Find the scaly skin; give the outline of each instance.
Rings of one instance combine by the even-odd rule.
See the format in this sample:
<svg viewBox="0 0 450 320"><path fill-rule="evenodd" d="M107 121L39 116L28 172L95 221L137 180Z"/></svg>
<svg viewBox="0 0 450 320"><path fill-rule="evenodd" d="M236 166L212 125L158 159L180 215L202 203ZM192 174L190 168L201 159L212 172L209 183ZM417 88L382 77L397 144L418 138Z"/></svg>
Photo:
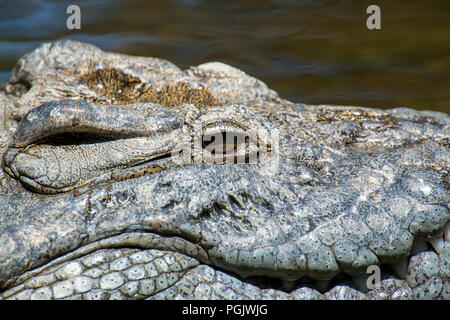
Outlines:
<svg viewBox="0 0 450 320"><path fill-rule="evenodd" d="M35 299L158 299L162 298L233 299L450 299L449 193L449 154L450 118L446 114L405 109L380 110L359 107L311 106L285 101L259 81L232 67L218 63L209 63L183 71L164 60L106 53L88 44L66 41L44 45L20 59L0 97L3 119L0 129L0 145L3 156L0 201L0 298ZM365 288L367 267L381 265L381 284L374 289ZM219 139L222 133L236 138L237 144L210 143L212 135Z"/></svg>

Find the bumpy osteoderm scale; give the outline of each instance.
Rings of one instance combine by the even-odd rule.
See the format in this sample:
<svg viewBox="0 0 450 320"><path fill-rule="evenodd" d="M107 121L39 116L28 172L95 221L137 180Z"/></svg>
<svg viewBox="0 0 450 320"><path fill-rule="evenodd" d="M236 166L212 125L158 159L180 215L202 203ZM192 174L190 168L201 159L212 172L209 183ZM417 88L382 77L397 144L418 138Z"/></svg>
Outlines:
<svg viewBox="0 0 450 320"><path fill-rule="evenodd" d="M21 58L0 95L1 116L5 121L0 122L0 149L3 155L0 182L0 293L2 298L103 299L167 298L246 299L449 299L449 275L448 232L450 217L449 169L450 165L450 118L445 114L404 109L380 110L358 107L296 104L282 99L262 82L232 67L219 63L207 63L184 71L164 60L106 53L91 45L70 41L62 41L42 46ZM376 288L367 288L368 268L381 266L380 282ZM145 256L146 261L138 261L139 254ZM220 140L228 135L234 140Z"/></svg>

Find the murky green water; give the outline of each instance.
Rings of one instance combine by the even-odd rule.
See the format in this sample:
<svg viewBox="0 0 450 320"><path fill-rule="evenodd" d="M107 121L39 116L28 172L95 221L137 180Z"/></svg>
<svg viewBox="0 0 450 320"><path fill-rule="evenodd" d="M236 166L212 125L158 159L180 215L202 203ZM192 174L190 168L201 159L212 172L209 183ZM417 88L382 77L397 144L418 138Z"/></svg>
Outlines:
<svg viewBox="0 0 450 320"><path fill-rule="evenodd" d="M90 42L105 50L165 58L184 68L209 61L221 61L235 66L264 81L283 97L295 101L314 104L324 103L389 108L399 106L450 112L450 0L409 1L334 1L328 0L217 1L195 0L149 1L102 1L12 1L0 0L0 84L7 80L15 63L20 56L38 46L41 42L68 38ZM72 3L81 6L81 31L71 31L66 28L66 7ZM366 27L366 9L369 4L378 4L381 9L381 30L370 31Z"/></svg>

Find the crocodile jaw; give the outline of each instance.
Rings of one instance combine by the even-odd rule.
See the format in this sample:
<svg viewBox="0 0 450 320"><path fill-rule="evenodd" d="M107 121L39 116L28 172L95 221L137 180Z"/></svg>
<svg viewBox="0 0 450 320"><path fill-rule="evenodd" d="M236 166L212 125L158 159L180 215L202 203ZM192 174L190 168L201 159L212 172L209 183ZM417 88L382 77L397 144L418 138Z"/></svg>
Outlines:
<svg viewBox="0 0 450 320"><path fill-rule="evenodd" d="M207 290L217 285L233 299L233 293L254 293L247 280L239 279L234 272L227 279L218 266L248 276L252 274L251 259L273 251L274 246L283 245L284 252L293 252L292 247L297 246L299 261L284 260L284 273L272 268L271 275L285 279L287 289L305 270L325 284L336 269L333 257L341 269L353 273L372 264L401 264L420 240L440 236L448 219L448 152L449 118L445 114L398 109L384 111L357 107L313 106L297 104L281 99L263 83L230 66L218 63L208 63L183 71L166 61L150 58L137 58L102 52L91 45L68 41L44 45L23 58L13 72L8 92L18 93L17 98L0 93L0 101L6 105L5 114L17 120L29 110L48 100L85 97L113 101L115 92L97 92L84 80L92 75L116 75L133 89L133 83L144 87L149 83L155 83L179 100L184 102L186 88L208 88L208 101L228 106L239 101L253 111L258 122L268 118L280 131L280 171L270 179L264 179L263 170L248 166L233 169L226 166L195 165L99 186L94 185L55 195L39 195L24 190L21 184L0 172L1 241L0 250L0 282L4 283L57 257L113 236L138 231L161 234L164 238L177 237L199 245L214 256L214 264L193 267L186 280L163 291L159 297L170 297L170 288L185 294L174 296L215 298ZM415 297L448 297L448 258L445 248L439 255L429 250L413 255L408 265L408 284ZM397 287L398 279L391 275L373 298L402 297L408 286ZM345 284L338 293L349 292L357 298L365 298ZM15 289L25 296L32 290L19 285ZM260 265L253 274L263 274L271 269ZM103 250L86 255L87 260L102 256ZM182 89L174 90L179 80L185 81ZM10 133L5 131L2 137L2 148ZM287 274L286 270L297 267L297 274ZM260 250L259 244L268 244L268 251ZM264 234L254 232L254 226L260 227ZM271 298L284 296L277 290ZM245 251L242 261L236 251ZM189 283L200 289L189 291ZM301 252L306 256L306 270L302 259ZM438 240L433 240L434 246L441 247ZM179 103L171 111L179 112ZM256 294L248 298L268 297ZM60 61L70 61L65 68ZM24 93L23 84L31 86ZM141 99L154 93L151 89ZM99 59L92 65L92 56ZM117 66L109 71L107 66Z"/></svg>

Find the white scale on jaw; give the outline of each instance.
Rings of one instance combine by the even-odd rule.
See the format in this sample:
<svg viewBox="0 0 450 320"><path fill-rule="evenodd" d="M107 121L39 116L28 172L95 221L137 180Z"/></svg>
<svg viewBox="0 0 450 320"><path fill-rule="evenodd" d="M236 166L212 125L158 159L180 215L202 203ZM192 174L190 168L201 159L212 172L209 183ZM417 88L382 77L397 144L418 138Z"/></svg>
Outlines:
<svg viewBox="0 0 450 320"><path fill-rule="evenodd" d="M445 246L449 246L450 242L450 222L448 222L445 227L443 235L430 240L429 241L430 243L433 247L435 251L439 253L439 254L443 252Z"/></svg>

